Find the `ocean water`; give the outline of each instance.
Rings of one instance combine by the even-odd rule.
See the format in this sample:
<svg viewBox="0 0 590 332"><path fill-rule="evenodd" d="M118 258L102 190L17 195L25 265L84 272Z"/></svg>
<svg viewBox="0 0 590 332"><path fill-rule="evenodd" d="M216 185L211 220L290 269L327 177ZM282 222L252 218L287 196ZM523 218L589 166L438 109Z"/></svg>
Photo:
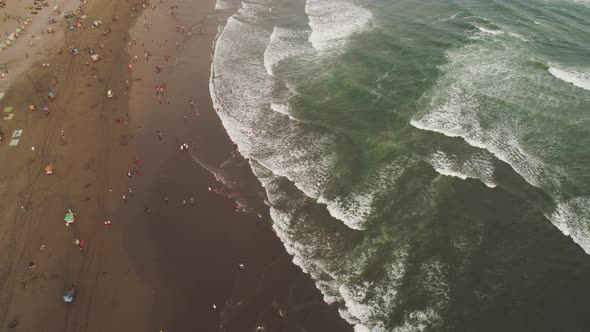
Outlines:
<svg viewBox="0 0 590 332"><path fill-rule="evenodd" d="M327 302L337 306L342 317L360 331L590 331L590 287L590 132L590 2L579 0L451 0L418 2L406 0L219 0L216 9L231 15L220 28L215 46L210 88L214 104L231 139L236 142L265 189L275 231L298 266L312 278Z"/></svg>

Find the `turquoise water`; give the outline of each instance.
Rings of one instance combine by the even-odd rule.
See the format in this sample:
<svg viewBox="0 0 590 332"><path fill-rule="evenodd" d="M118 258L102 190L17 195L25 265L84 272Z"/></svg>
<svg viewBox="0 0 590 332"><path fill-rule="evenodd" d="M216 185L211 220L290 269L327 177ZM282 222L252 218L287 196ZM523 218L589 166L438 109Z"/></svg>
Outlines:
<svg viewBox="0 0 590 332"><path fill-rule="evenodd" d="M258 1L240 3L218 2L217 9L236 13L222 27L216 44L211 83L212 97L230 137L237 143L266 190L275 230L296 263L315 280L326 301L340 307L340 314L360 331L587 331L590 327L588 281L590 277L590 33L590 2L569 0L559 1L444 1L417 3L413 1L292 0Z"/></svg>

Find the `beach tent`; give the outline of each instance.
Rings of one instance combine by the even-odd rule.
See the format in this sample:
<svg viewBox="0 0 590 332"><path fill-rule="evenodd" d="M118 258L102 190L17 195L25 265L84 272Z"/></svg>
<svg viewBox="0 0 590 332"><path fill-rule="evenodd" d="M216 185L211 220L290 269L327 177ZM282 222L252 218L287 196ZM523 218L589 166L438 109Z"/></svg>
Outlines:
<svg viewBox="0 0 590 332"><path fill-rule="evenodd" d="M1 49L4 49L8 47L9 46L5 43L1 43L0 46Z"/></svg>
<svg viewBox="0 0 590 332"><path fill-rule="evenodd" d="M13 33L9 35L8 38L10 41L15 40L17 36L15 35L17 34Z"/></svg>
<svg viewBox="0 0 590 332"><path fill-rule="evenodd" d="M99 60L100 60L100 56L97 54L93 54L95 55L91 55L91 58L93 62L95 62Z"/></svg>

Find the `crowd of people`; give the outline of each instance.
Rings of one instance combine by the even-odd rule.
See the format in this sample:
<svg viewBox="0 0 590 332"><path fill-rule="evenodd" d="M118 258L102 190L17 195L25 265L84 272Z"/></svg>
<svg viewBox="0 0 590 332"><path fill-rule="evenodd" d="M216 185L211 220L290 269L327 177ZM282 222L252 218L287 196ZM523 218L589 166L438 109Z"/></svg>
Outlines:
<svg viewBox="0 0 590 332"><path fill-rule="evenodd" d="M155 78L164 71L164 67L159 63L152 64L152 51L143 42L139 42L135 39L131 39L127 44L126 50L131 54L132 62L127 65L127 70L129 78L124 81L125 86L108 86L107 80L97 74L102 71L95 71L83 68L90 66L90 61L80 68L80 75L89 75L93 78L102 86L117 93L127 94L136 71L140 69L145 73L146 65L153 68L152 74L156 80L161 82L154 87L156 101L161 104L163 99L170 105L170 99L164 80ZM108 20L108 25L104 26L93 24L92 28L100 31L105 40L99 43L97 48L85 48L91 56L98 51L104 52L103 57L109 56L113 50L107 50L105 46L112 32L112 26L118 22L118 17L115 15ZM143 27L148 30L152 28L149 17L149 12L158 10L160 5L164 4L164 0L144 0L141 4L145 12L143 16L144 20ZM175 28L181 42L175 43L178 49L181 45L197 26L201 30L200 25L180 25ZM134 177L142 175L142 163L137 157L126 172L129 182ZM195 194L191 194L178 198L178 207L198 207L198 201ZM79 17L76 22L75 27L83 33L89 33L85 30L85 24L82 18L86 16L84 3L75 11ZM62 52L62 47L57 49L57 56L69 56L74 57L80 55L80 49L75 45L65 45L69 53ZM74 236L73 247L83 255L87 248L86 242L78 236ZM123 203L127 202L135 197L135 192L129 184L126 191L120 196ZM195 100L189 98L188 105L189 112L199 117L199 113ZM171 207L169 194L162 194L164 209ZM219 194L219 183L208 186L208 191L212 194ZM101 222L105 229L110 229L114 223L107 217ZM188 143L180 143L180 152L191 152ZM168 6L168 15L174 18L177 5ZM52 249L42 242L39 246L40 253ZM158 129L156 133L158 141L164 141L163 133ZM145 206L144 211L146 215L150 215L154 212L151 207ZM32 259L27 266L30 271L36 268L35 264ZM117 123L127 125L128 119L117 119ZM161 58L167 63L171 55L165 55ZM29 285L29 281L24 280L21 285L25 288ZM167 40L157 42L160 47L166 44ZM139 61L139 53L141 49L144 61ZM64 131L61 130L61 139L66 141ZM245 263L240 263L239 269L245 269ZM136 9L133 7L132 17L136 16ZM56 86L59 81L55 79L51 83ZM50 64L44 62L43 67L48 68ZM44 93L43 89L38 88L37 93ZM80 211L82 220L84 220L83 211ZM72 25L66 18L66 23L70 26ZM240 206L236 205L237 212ZM212 308L216 308L215 303Z"/></svg>

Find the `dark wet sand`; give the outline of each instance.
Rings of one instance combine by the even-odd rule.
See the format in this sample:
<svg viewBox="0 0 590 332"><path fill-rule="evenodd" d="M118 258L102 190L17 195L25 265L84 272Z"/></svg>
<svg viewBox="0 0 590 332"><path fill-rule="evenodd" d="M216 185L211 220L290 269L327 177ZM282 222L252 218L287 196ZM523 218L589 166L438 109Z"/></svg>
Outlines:
<svg viewBox="0 0 590 332"><path fill-rule="evenodd" d="M126 242L140 272L156 290L154 324L178 331L192 326L196 330L253 331L259 325L267 331L348 331L352 328L340 318L335 309L325 304L312 281L295 266L272 230L262 198L263 190L251 172L248 164L238 153L233 157L234 148L212 107L208 88L211 62L211 48L219 21L227 18L213 13L214 1L198 3L187 0L180 2L175 18L156 12L146 12L147 20L154 25L148 31L141 22L131 31L138 44L131 48L131 54L138 54L141 72L133 72L142 80L133 84L131 103L133 122L142 126L134 141L143 166L142 174L131 181L138 194L122 213L127 221L124 228ZM176 31L176 26L187 26L197 24L191 36ZM149 62L141 61L144 46L153 52ZM196 206L183 207L182 201L194 194ZM164 97L157 98L154 87L166 84ZM240 201L249 212L236 211L235 199ZM179 145L188 143L190 152L180 152ZM154 73L153 68L157 63L163 66L162 73ZM151 215L144 215L145 206L153 210ZM196 101L196 109L190 105L190 100ZM223 181L217 182L211 171ZM162 133L162 140L158 139L157 130ZM246 269L240 269L239 264L244 262ZM218 194L207 188L220 189ZM169 196L168 205L162 198Z"/></svg>

